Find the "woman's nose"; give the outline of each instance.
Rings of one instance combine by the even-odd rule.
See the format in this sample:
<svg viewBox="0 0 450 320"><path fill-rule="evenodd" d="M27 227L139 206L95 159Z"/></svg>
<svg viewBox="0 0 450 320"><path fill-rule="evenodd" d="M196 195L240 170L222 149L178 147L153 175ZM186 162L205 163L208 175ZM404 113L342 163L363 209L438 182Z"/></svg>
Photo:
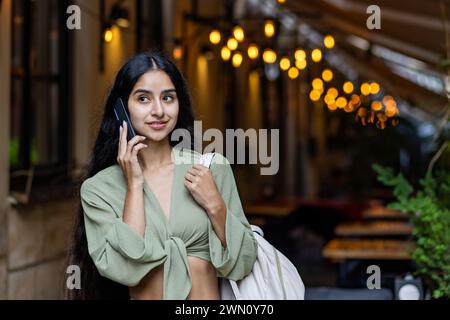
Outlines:
<svg viewBox="0 0 450 320"><path fill-rule="evenodd" d="M152 106L151 110L151 114L154 116L160 117L164 114L164 110L162 104L159 100L155 100L155 102Z"/></svg>

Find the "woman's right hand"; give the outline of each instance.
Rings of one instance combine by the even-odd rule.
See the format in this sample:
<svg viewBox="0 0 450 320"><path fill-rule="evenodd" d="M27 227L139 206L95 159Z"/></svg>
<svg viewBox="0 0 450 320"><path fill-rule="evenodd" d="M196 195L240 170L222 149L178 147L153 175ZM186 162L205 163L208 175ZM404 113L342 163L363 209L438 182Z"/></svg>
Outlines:
<svg viewBox="0 0 450 320"><path fill-rule="evenodd" d="M119 141L117 161L120 166L121 167L126 179L128 187L137 186L143 186L144 182L144 178L142 170L137 156L139 151L148 146L142 143L146 138L142 136L137 135L129 141L127 143L127 123L124 121L119 131Z"/></svg>

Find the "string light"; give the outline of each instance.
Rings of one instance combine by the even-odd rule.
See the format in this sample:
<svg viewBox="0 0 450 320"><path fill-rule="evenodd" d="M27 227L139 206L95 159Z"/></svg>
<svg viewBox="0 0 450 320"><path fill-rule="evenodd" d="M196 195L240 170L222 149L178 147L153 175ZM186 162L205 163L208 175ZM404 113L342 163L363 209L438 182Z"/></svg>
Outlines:
<svg viewBox="0 0 450 320"><path fill-rule="evenodd" d="M333 37L334 36L328 35L324 38L324 46L329 49L333 48L335 44L335 41Z"/></svg>
<svg viewBox="0 0 450 320"><path fill-rule="evenodd" d="M209 39L212 44L216 44L220 43L221 39L221 33L217 30L212 30L209 35Z"/></svg>
<svg viewBox="0 0 450 320"><path fill-rule="evenodd" d="M380 91L380 87L378 83L374 82L373 81L370 85L370 90L369 90L371 94L376 94Z"/></svg>
<svg viewBox="0 0 450 320"><path fill-rule="evenodd" d="M342 109L343 108L347 105L347 100L346 98L341 96L336 99L336 105L337 107Z"/></svg>
<svg viewBox="0 0 450 320"><path fill-rule="evenodd" d="M353 84L349 81L348 81L343 84L343 91L347 94L349 94L353 92L354 88Z"/></svg>
<svg viewBox="0 0 450 320"><path fill-rule="evenodd" d="M334 104L335 102L335 98L334 96L327 93L324 98L324 100L327 105Z"/></svg>
<svg viewBox="0 0 450 320"><path fill-rule="evenodd" d="M237 41L241 42L243 41L245 37L243 28L240 26L235 26L232 32L234 37Z"/></svg>
<svg viewBox="0 0 450 320"><path fill-rule="evenodd" d="M263 53L263 58L264 62L269 63L274 63L276 61L277 57L276 52L271 49L265 49Z"/></svg>
<svg viewBox="0 0 450 320"><path fill-rule="evenodd" d="M361 93L366 96L368 96L370 93L370 85L367 83L363 83L360 88Z"/></svg>
<svg viewBox="0 0 450 320"><path fill-rule="evenodd" d="M236 51L233 55L232 59L232 63L235 68L238 68L242 64L243 58L242 54L240 52Z"/></svg>
<svg viewBox="0 0 450 320"><path fill-rule="evenodd" d="M371 104L371 109L375 111L380 111L382 109L382 105L381 102L375 100L375 102L374 100Z"/></svg>
<svg viewBox="0 0 450 320"><path fill-rule="evenodd" d="M291 65L289 58L285 57L281 58L281 59L279 64L281 69L284 71L288 70L290 67L290 63Z"/></svg>
<svg viewBox="0 0 450 320"><path fill-rule="evenodd" d="M320 98L320 92L316 90L312 90L309 95L310 99L315 102L319 100Z"/></svg>
<svg viewBox="0 0 450 320"><path fill-rule="evenodd" d="M294 54L295 59L298 61L302 61L306 59L306 53L305 51L301 49L297 49Z"/></svg>
<svg viewBox="0 0 450 320"><path fill-rule="evenodd" d="M322 53L320 49L317 48L315 49L311 52L311 57L314 62L318 62L321 61L322 57Z"/></svg>
<svg viewBox="0 0 450 320"><path fill-rule="evenodd" d="M337 105L334 103L330 103L332 104L328 104L327 106L330 111L335 111L337 109Z"/></svg>
<svg viewBox="0 0 450 320"><path fill-rule="evenodd" d="M325 69L322 73L322 79L327 82L331 81L333 78L333 72L329 69Z"/></svg>
<svg viewBox="0 0 450 320"><path fill-rule="evenodd" d="M289 78L294 79L296 79L299 75L299 71L296 67L292 66L294 67L289 68L288 73Z"/></svg>
<svg viewBox="0 0 450 320"><path fill-rule="evenodd" d="M321 90L319 89L323 88L323 81L321 79L317 78L315 78L314 80L313 78L312 85L313 89L317 90Z"/></svg>
<svg viewBox="0 0 450 320"><path fill-rule="evenodd" d="M236 50L238 46L238 41L234 38L229 38L227 42L227 47L232 51Z"/></svg>
<svg viewBox="0 0 450 320"><path fill-rule="evenodd" d="M296 60L295 63L296 67L301 70L305 69L307 65L307 64L306 60Z"/></svg>
<svg viewBox="0 0 450 320"><path fill-rule="evenodd" d="M231 56L231 52L229 48L224 46L223 48L222 46L221 52L221 56L224 61L228 61L229 60Z"/></svg>
<svg viewBox="0 0 450 320"><path fill-rule="evenodd" d="M258 47L254 44L250 44L247 50L247 53L250 59L256 59L259 55L259 51Z"/></svg>
<svg viewBox="0 0 450 320"><path fill-rule="evenodd" d="M264 25L264 32L266 37L270 38L274 36L275 32L275 26L273 21L271 20L267 20Z"/></svg>
<svg viewBox="0 0 450 320"><path fill-rule="evenodd" d="M359 96L355 94L354 93L351 97L351 102L354 106L355 107L359 107L361 104L361 100Z"/></svg>
<svg viewBox="0 0 450 320"><path fill-rule="evenodd" d="M331 96L335 99L337 98L338 94L339 94L337 89L333 87L332 87L327 90L327 94Z"/></svg>

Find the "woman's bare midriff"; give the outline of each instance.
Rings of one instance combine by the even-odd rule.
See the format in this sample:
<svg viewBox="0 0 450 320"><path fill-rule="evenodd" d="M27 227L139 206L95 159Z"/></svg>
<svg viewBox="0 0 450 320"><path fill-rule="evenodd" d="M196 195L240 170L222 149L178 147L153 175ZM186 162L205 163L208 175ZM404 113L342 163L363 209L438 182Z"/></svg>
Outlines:
<svg viewBox="0 0 450 320"><path fill-rule="evenodd" d="M188 256L188 261L190 269L192 284L192 288L187 298L189 300L220 300L218 281L215 268L210 262L200 258L192 256ZM160 265L148 273L137 286L129 288L130 297L135 299L154 300L163 300L163 265Z"/></svg>

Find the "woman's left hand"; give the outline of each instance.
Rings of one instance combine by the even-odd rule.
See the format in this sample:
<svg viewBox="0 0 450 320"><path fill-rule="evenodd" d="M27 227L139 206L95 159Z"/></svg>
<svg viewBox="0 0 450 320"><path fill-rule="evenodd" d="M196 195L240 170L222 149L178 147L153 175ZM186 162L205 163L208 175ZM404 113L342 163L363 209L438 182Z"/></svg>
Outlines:
<svg viewBox="0 0 450 320"><path fill-rule="evenodd" d="M194 164L188 171L185 176L184 184L190 192L193 197L197 202L201 206L206 210L208 214L214 214L218 210L225 207L225 204L221 195L217 188L213 177L210 170L206 167L202 165L198 164Z"/></svg>

